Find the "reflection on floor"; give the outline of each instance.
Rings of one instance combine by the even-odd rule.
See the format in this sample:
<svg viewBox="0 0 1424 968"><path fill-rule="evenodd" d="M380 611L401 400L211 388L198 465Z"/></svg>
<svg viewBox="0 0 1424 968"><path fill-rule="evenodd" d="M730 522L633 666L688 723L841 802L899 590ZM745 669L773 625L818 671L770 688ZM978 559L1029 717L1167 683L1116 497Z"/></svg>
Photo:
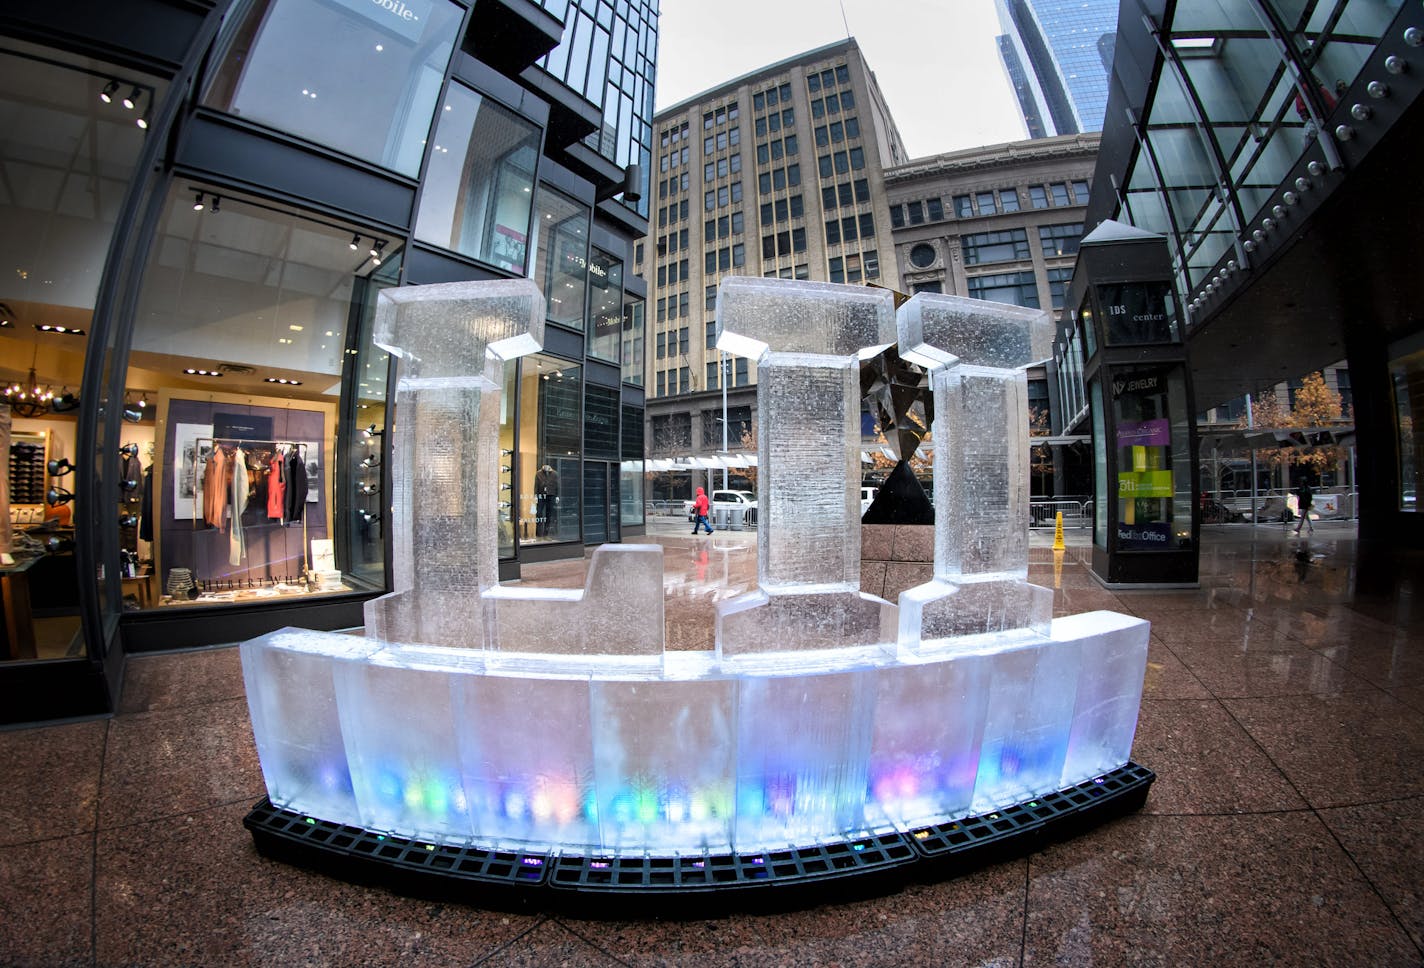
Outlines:
<svg viewBox="0 0 1424 968"><path fill-rule="evenodd" d="M1034 534L1030 577L1054 589L1058 614L1110 607L1153 620L1145 696L1133 757L1159 774L1144 810L1061 845L951 881L908 887L893 896L795 912L687 921L639 921L632 901L624 923L489 911L405 898L263 860L240 822L262 791L235 648L130 658L121 709L113 718L0 733L0 964L679 965L1126 964L1420 965L1424 960L1424 840L1424 606L1418 597L1424 562L1365 556L1346 526L1322 525L1308 543L1267 527L1215 526L1204 529L1200 589L1109 593L1089 575L1080 532L1057 564L1045 534ZM755 580L755 537L733 533L695 539L655 520L652 538L666 548L667 626L675 648L709 647L711 605ZM578 560L526 567L526 583L579 585L583 566Z"/></svg>
<svg viewBox="0 0 1424 968"><path fill-rule="evenodd" d="M81 631L81 621L78 615L69 616L37 617L33 621L36 649L36 657L40 659L71 658L83 655L83 641Z"/></svg>

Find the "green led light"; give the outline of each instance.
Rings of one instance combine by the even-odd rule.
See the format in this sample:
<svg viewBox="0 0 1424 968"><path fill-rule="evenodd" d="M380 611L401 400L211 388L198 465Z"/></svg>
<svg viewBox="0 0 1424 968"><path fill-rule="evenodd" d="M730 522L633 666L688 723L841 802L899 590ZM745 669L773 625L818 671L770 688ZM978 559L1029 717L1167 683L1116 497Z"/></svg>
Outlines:
<svg viewBox="0 0 1424 968"><path fill-rule="evenodd" d="M304 818L306 823L311 825L315 825L316 823L315 819L308 817L309 818Z"/></svg>

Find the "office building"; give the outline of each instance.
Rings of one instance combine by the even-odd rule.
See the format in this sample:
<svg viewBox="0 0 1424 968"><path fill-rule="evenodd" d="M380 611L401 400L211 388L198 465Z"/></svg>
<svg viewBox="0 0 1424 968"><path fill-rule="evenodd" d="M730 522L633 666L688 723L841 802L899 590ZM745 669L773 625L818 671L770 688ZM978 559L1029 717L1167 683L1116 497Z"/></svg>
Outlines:
<svg viewBox="0 0 1424 968"><path fill-rule="evenodd" d="M764 67L660 111L653 120L655 139L648 235L634 255L634 270L647 280L647 453L657 468L649 498L691 497L691 488L730 463L729 482L749 461L737 455L755 451L755 369L744 359L733 360L714 349L717 283L731 274L898 286L882 171L907 160L900 136L873 74L854 39L846 39Z"/></svg>
<svg viewBox="0 0 1424 968"><path fill-rule="evenodd" d="M1062 311L1078 250L1098 144L1097 134L1078 134L967 149L916 160L885 170L885 182L898 270L904 293L933 292L967 296L1057 312ZM1092 498L1085 440L1057 437L1034 455L1031 483L1034 496ZM1049 437L1062 420L1043 365L1029 370L1030 407L1036 436Z"/></svg>
<svg viewBox="0 0 1424 968"><path fill-rule="evenodd" d="M582 556L584 546L642 532L643 281L625 268L647 226L657 0L330 3L308 0L181 4L136 0L115 6L73 2L8 9L0 18L0 92L9 119L0 141L8 182L0 344L14 422L6 488L22 532L19 570L6 573L4 658L0 665L0 716L11 722L109 711L127 652L234 641L283 625L329 628L361 625L362 602L391 588L389 515L388 394L396 363L371 337L377 295L388 286L530 276L546 293L548 318L543 351L507 367L501 435L500 573L511 578L526 561ZM447 453L441 466L402 469L418 487L421 474L454 474L471 455Z"/></svg>
<svg viewBox="0 0 1424 968"><path fill-rule="evenodd" d="M1022 111L1029 138L1098 131L1103 124L1118 16L1118 0L995 0L1003 33L998 39L1000 55Z"/></svg>

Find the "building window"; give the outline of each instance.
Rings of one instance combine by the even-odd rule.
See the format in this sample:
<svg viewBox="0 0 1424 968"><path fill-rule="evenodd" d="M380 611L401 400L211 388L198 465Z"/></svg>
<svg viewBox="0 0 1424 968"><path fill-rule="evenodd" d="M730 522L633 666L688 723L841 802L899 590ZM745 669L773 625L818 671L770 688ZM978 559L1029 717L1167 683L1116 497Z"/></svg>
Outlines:
<svg viewBox="0 0 1424 968"><path fill-rule="evenodd" d="M1070 266L1063 267L1051 267L1047 269L1047 277L1049 284L1052 308L1060 311L1065 305L1067 291L1074 269Z"/></svg>
<svg viewBox="0 0 1424 968"><path fill-rule="evenodd" d="M860 234L862 238L872 238L875 234L874 218L872 213L863 213L859 215L859 224Z"/></svg>
<svg viewBox="0 0 1424 968"><path fill-rule="evenodd" d="M937 257L934 247L927 243L919 243L912 247L909 254L909 261L913 267L921 269L927 268L933 265Z"/></svg>
<svg viewBox="0 0 1424 968"><path fill-rule="evenodd" d="M1020 228L1006 231L971 234L961 238L965 265L973 265L993 262L1030 259L1030 254L1026 231Z"/></svg>
<svg viewBox="0 0 1424 968"><path fill-rule="evenodd" d="M1080 205L1084 205L1088 204L1090 195L1090 189L1088 181L1076 180L1071 183L1076 203Z"/></svg>
<svg viewBox="0 0 1424 968"><path fill-rule="evenodd" d="M1069 194L1068 186L1064 183L1052 183L1048 186L1051 193L1053 204L1056 206L1066 206L1073 203Z"/></svg>
<svg viewBox="0 0 1424 968"><path fill-rule="evenodd" d="M1016 189L1001 189L998 194L1001 212L1009 213L1018 212L1020 208L1019 198Z"/></svg>
<svg viewBox="0 0 1424 968"><path fill-rule="evenodd" d="M967 195L959 195L953 197L953 204L955 215L959 218L968 218L973 217L972 199Z"/></svg>
<svg viewBox="0 0 1424 968"><path fill-rule="evenodd" d="M925 293L942 293L942 285L940 281L928 281L930 282L919 283L912 286L912 294Z"/></svg>
<svg viewBox="0 0 1424 968"><path fill-rule="evenodd" d="M588 209L541 184L536 197L535 236L535 262L530 275L545 294L548 319L581 330L583 329L590 214Z"/></svg>
<svg viewBox="0 0 1424 968"><path fill-rule="evenodd" d="M1054 257L1077 254L1079 248L1079 242L1083 233L1083 223L1073 223L1042 226L1038 227L1043 256Z"/></svg>
<svg viewBox="0 0 1424 968"><path fill-rule="evenodd" d="M1037 209L1047 208L1049 203L1045 189L1042 185L1032 185L1028 187L1030 198L1032 208Z"/></svg>
<svg viewBox="0 0 1424 968"><path fill-rule="evenodd" d="M944 217L943 208L941 198L931 198L926 200L926 205L927 217L929 221L941 221Z"/></svg>
<svg viewBox="0 0 1424 968"><path fill-rule="evenodd" d="M843 259L839 257L834 257L829 260L829 277L831 282L836 283L842 283L845 281L844 274L844 266Z"/></svg>
<svg viewBox="0 0 1424 968"><path fill-rule="evenodd" d="M996 193L992 191L982 192L976 194L976 202L979 215L984 216L992 215L997 213Z"/></svg>
<svg viewBox="0 0 1424 968"><path fill-rule="evenodd" d="M840 233L840 225L839 221L835 219L830 219L825 224L826 239L828 244L832 245L839 244L841 240Z"/></svg>
<svg viewBox="0 0 1424 968"><path fill-rule="evenodd" d="M252 4L204 100L207 106L286 131L412 177L417 177L463 11L446 0L421 4L423 19L401 22L389 32L383 23L347 7L311 0L270 0ZM378 58L369 57L377 44L386 48ZM485 148L491 157L504 153Z"/></svg>
<svg viewBox="0 0 1424 968"><path fill-rule="evenodd" d="M968 293L970 297L1030 308L1039 308L1039 298L1035 278L1033 272L1016 272L979 276L971 276L968 280Z"/></svg>
<svg viewBox="0 0 1424 968"><path fill-rule="evenodd" d="M924 220L923 207L921 201L912 201L906 204L909 225L915 225L922 224Z"/></svg>
<svg viewBox="0 0 1424 968"><path fill-rule="evenodd" d="M802 252L806 251L806 231L804 227L792 228L792 252ZM799 275L798 278L804 278Z"/></svg>
<svg viewBox="0 0 1424 968"><path fill-rule="evenodd" d="M860 147L852 147L849 153L851 166L852 170L861 170L865 168L864 149Z"/></svg>

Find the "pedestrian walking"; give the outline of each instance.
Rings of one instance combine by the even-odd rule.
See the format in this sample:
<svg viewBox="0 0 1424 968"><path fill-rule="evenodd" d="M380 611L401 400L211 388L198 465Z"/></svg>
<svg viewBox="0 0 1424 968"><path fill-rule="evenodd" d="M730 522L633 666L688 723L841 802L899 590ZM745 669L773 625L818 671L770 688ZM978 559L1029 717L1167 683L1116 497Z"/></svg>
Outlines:
<svg viewBox="0 0 1424 968"><path fill-rule="evenodd" d="M714 533L709 520L709 501L702 487L697 487L693 506L694 520L694 527L691 533L695 535L699 534L699 529L705 526L707 535Z"/></svg>
<svg viewBox="0 0 1424 968"><path fill-rule="evenodd" d="M1295 492L1297 497L1299 518L1295 531L1296 536L1300 535L1302 526L1308 527L1307 533L1313 535L1313 524L1310 519L1310 511L1313 501L1313 493L1308 480L1303 477Z"/></svg>

